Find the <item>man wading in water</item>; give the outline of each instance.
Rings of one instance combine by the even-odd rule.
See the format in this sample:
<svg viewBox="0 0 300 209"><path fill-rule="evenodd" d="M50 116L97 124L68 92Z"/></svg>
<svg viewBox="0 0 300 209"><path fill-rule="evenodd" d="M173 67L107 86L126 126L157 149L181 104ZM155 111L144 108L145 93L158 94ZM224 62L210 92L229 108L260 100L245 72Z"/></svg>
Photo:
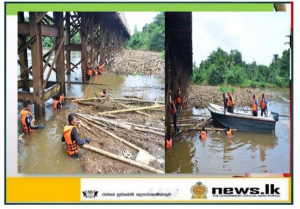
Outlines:
<svg viewBox="0 0 300 209"><path fill-rule="evenodd" d="M79 155L79 146L81 146L85 144L85 143L89 143L91 140L88 138L82 139L82 141L79 137L79 132L76 126L77 124L77 119L73 112L68 116L69 125L67 125L64 127L64 131L62 139L62 142L65 142L67 146L67 153L72 157L78 157Z"/></svg>

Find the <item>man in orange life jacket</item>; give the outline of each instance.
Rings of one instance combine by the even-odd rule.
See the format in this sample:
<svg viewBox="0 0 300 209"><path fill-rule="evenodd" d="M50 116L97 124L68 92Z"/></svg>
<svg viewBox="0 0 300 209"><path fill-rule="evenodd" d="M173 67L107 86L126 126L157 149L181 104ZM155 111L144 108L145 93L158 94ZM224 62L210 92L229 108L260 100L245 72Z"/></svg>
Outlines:
<svg viewBox="0 0 300 209"><path fill-rule="evenodd" d="M253 95L252 111L254 117L255 115L257 118L257 106L258 104L257 99L255 95Z"/></svg>
<svg viewBox="0 0 300 209"><path fill-rule="evenodd" d="M227 133L226 131L227 136L231 136L232 134L232 132L230 126L227 127Z"/></svg>
<svg viewBox="0 0 300 209"><path fill-rule="evenodd" d="M67 146L67 153L72 157L78 157L79 155L79 146L81 146L86 143L89 143L91 140L88 138L82 139L82 141L79 137L79 132L76 126L77 122L77 119L73 112L68 116L69 125L66 125L64 128L64 132L62 138L62 142L65 142Z"/></svg>
<svg viewBox="0 0 300 209"><path fill-rule="evenodd" d="M202 127L202 132L201 130L200 137L198 137L202 140L205 140L206 138L206 132L205 127Z"/></svg>
<svg viewBox="0 0 300 209"><path fill-rule="evenodd" d="M176 102L177 116L179 115L181 102L181 92L178 88L176 98Z"/></svg>
<svg viewBox="0 0 300 209"><path fill-rule="evenodd" d="M174 129L176 134L180 132L180 130L177 125L177 111L175 105L173 101L170 101L170 111L173 118Z"/></svg>
<svg viewBox="0 0 300 209"><path fill-rule="evenodd" d="M34 125L34 120L33 116L31 112L31 103L30 101L26 101L24 104L24 109L22 109L20 113L21 117L21 122L23 127L23 131L26 133L33 132L35 130L40 129L44 129L44 125L42 124L38 125Z"/></svg>
<svg viewBox="0 0 300 209"><path fill-rule="evenodd" d="M65 93L61 92L59 94L59 101L63 106L64 104L64 94Z"/></svg>
<svg viewBox="0 0 300 209"><path fill-rule="evenodd" d="M227 108L227 111L231 113L233 113L234 109L234 101L232 93L231 94L230 90L228 90L228 95L227 106L226 104Z"/></svg>
<svg viewBox="0 0 300 209"><path fill-rule="evenodd" d="M89 62L87 68L86 81L89 81L91 76L92 76L93 68L93 66L91 62Z"/></svg>
<svg viewBox="0 0 300 209"><path fill-rule="evenodd" d="M168 149L172 148L172 140L170 134L171 133L167 133L166 138L166 149Z"/></svg>
<svg viewBox="0 0 300 209"><path fill-rule="evenodd" d="M265 94L263 92L261 101L260 105L261 109L261 115L262 117L264 113L266 117L267 115L267 102Z"/></svg>
<svg viewBox="0 0 300 209"><path fill-rule="evenodd" d="M58 94L56 95L55 96L53 102L53 108L54 110L59 109L63 108L62 107L62 105L60 101L60 95Z"/></svg>

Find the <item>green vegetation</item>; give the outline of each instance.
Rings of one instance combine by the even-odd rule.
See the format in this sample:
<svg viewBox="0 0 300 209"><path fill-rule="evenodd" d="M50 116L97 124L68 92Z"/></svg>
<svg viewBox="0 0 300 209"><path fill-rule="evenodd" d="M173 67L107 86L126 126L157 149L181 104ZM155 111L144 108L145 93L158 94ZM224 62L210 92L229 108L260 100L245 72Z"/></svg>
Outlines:
<svg viewBox="0 0 300 209"><path fill-rule="evenodd" d="M145 50L156 51L160 52L164 50L165 46L165 13L161 12L155 17L153 22L149 24L145 24L145 25L142 30L143 31L138 31L136 26L134 32L129 41L127 42L126 47L137 50Z"/></svg>
<svg viewBox="0 0 300 209"><path fill-rule="evenodd" d="M220 48L219 48L209 54L208 58L200 63L198 68L194 62L193 68L193 72L191 80L194 84L223 85L229 85L245 87L250 87L254 88L259 87L289 87L290 83L290 63L289 59L290 55L290 49L283 51L281 58L278 54L275 54L272 61L269 66L259 65L254 61L251 63L247 64L243 61L241 52L237 50L231 50L229 54ZM221 86L219 90L222 91Z"/></svg>

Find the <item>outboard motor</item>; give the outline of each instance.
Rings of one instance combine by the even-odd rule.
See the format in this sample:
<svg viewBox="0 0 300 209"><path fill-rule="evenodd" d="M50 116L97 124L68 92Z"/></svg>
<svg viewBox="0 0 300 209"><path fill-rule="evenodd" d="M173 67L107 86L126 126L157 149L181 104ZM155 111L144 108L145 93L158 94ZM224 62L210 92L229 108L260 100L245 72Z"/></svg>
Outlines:
<svg viewBox="0 0 300 209"><path fill-rule="evenodd" d="M280 120L279 119L279 114L274 112L271 112L272 116L273 114L273 119L276 121Z"/></svg>

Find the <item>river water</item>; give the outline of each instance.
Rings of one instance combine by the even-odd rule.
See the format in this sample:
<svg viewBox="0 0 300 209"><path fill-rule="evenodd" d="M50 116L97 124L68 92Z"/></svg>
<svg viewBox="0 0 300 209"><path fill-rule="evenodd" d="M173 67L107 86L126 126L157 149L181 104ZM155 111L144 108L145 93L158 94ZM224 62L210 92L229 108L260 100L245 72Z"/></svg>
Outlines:
<svg viewBox="0 0 300 209"><path fill-rule="evenodd" d="M171 173L175 172L182 173L213 174L234 174L257 173L290 173L290 117L279 117L274 133L257 133L233 132L232 138L228 138L224 132L207 133L207 139L202 142L199 138L199 132L195 132L182 140L173 142L173 148L166 151L166 173ZM269 104L269 112L273 111L283 115L290 115L290 89L262 89L267 93L275 93L280 97ZM205 112L209 118L210 116L208 109L197 109L193 108L184 113L186 115L198 115Z"/></svg>
<svg viewBox="0 0 300 209"><path fill-rule="evenodd" d="M36 132L22 135L19 139L18 144L18 171L21 173L84 173L79 159L75 159L68 157L65 148L61 143L61 139L63 132L63 128L67 122L67 114L65 109L76 111L76 105L67 101L62 110L54 111L52 107L53 100L49 99L45 105L45 114L41 116L36 115L36 124L45 124L44 130L37 130ZM128 76L114 73L108 70L100 75L93 76L90 81L92 83L102 84L103 85L74 84L66 83L66 97L75 97L86 98L95 97L95 93L100 94L104 88L110 97L136 96L152 100L164 100L164 78L153 76L147 76L137 75L133 76L129 75ZM72 81L81 82L81 68L79 67L70 75L66 75L66 81ZM71 52L71 61L76 64L80 59L80 52ZM18 116L18 133L19 137L23 133L20 121L20 116ZM53 71L49 80L55 81L55 74ZM18 113L23 107L22 103L18 103ZM31 65L31 58L29 53L29 65ZM60 118L66 118L65 122ZM80 152L86 152L82 148ZM34 106L31 111L34 113ZM46 69L45 75L49 69Z"/></svg>

